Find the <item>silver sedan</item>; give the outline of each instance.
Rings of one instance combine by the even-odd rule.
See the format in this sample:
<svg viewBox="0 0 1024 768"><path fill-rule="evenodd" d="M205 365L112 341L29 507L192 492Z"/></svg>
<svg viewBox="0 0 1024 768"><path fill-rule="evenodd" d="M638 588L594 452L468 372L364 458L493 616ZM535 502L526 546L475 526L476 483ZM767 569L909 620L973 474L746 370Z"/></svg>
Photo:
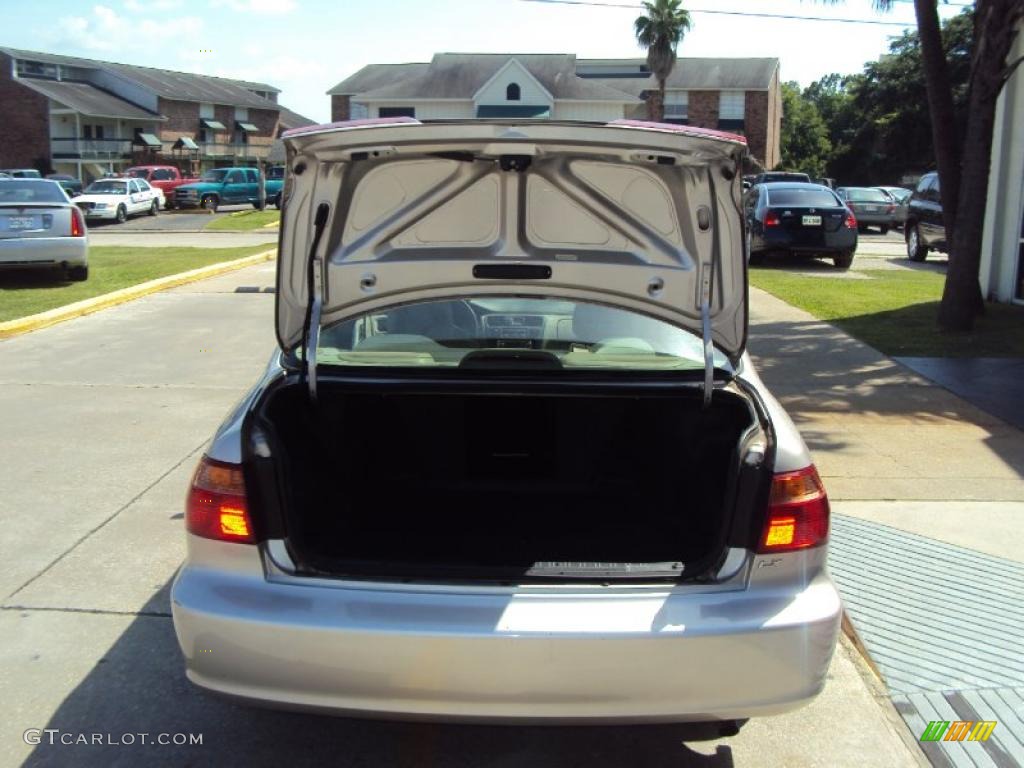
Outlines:
<svg viewBox="0 0 1024 768"><path fill-rule="evenodd" d="M842 603L826 569L830 504L799 432L758 377L747 352L747 277L741 201L744 139L691 127L622 121L605 125L538 121L449 121L434 124L393 118L298 130L285 136L288 163L277 278L277 349L264 376L222 425L196 470L186 504L188 556L173 585L171 610L188 677L204 689L262 704L386 717L555 723L734 720L799 708L821 691L836 642Z"/></svg>
<svg viewBox="0 0 1024 768"><path fill-rule="evenodd" d="M88 245L87 228L81 211L72 203L59 183L53 180L22 178L0 179L0 268L54 268L63 270L70 280L80 281L88 279Z"/></svg>

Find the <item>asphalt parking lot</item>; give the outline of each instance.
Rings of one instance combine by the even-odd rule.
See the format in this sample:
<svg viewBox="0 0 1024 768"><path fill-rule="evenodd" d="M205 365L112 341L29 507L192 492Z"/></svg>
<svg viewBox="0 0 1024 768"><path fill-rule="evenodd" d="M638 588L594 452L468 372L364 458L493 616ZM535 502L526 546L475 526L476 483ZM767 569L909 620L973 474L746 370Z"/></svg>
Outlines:
<svg viewBox="0 0 1024 768"><path fill-rule="evenodd" d="M129 218L126 222L119 224L113 221L90 220L88 224L91 233L135 232L156 231L176 231L180 232L199 231L212 222L236 211L251 210L251 205L231 205L218 208L217 213L177 211L162 211L156 216L142 215Z"/></svg>
<svg viewBox="0 0 1024 768"><path fill-rule="evenodd" d="M0 343L0 416L6 433L0 452L7 482L0 509L6 524L0 534L0 631L5 639L0 654L0 693L8 711L0 732L5 764L56 765L308 764L315 761L348 766L725 766L782 765L916 765L920 756L865 663L845 640L838 648L824 693L808 709L750 722L735 736L722 737L709 726L526 728L385 723L250 709L201 694L186 681L169 614L168 587L183 557L182 500L192 470L214 426L259 373L274 346L272 318L274 269L272 262L174 290ZM23 734L30 729L56 729L68 735L101 733L118 743L127 734L198 734L203 745L142 745L73 745L28 744Z"/></svg>

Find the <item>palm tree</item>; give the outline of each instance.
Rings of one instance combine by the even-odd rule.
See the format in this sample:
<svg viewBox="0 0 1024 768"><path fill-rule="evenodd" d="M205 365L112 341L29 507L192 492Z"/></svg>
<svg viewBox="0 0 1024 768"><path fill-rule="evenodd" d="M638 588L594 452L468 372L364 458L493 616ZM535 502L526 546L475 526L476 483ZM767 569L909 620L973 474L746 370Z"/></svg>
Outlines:
<svg viewBox="0 0 1024 768"><path fill-rule="evenodd" d="M648 67L658 81L658 92L649 96L647 105L649 119L657 121L663 120L666 82L676 63L677 49L685 34L691 27L691 18L689 12L681 7L681 0L656 0L652 2L646 1L642 3L645 13L637 18L634 23L635 35L640 46L647 49L647 61Z"/></svg>

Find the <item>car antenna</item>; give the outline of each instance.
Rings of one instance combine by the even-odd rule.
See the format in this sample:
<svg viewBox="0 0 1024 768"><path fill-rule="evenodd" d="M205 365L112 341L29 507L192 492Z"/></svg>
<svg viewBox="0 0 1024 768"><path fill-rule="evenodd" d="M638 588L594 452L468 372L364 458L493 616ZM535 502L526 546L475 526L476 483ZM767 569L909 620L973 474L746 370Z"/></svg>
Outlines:
<svg viewBox="0 0 1024 768"><path fill-rule="evenodd" d="M322 275L319 267L317 254L320 242L329 216L330 206L326 203L320 203L317 208L314 220L314 234L307 261L307 303L303 326L301 349L302 368L300 374L300 381L303 377L307 383L311 402L315 404L317 399L316 360L320 329L320 323L322 304Z"/></svg>

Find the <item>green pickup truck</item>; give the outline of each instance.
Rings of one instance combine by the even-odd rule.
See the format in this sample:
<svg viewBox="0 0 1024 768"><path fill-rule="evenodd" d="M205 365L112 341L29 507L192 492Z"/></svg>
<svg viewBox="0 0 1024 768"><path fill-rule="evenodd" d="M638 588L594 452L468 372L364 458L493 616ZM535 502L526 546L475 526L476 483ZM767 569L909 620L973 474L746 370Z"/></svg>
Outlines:
<svg viewBox="0 0 1024 768"><path fill-rule="evenodd" d="M199 181L177 187L174 191L174 204L180 208L199 207L215 210L221 205L248 204L258 207L259 170L252 168L217 168L205 172ZM265 182L266 204L280 208L283 179L267 178Z"/></svg>

